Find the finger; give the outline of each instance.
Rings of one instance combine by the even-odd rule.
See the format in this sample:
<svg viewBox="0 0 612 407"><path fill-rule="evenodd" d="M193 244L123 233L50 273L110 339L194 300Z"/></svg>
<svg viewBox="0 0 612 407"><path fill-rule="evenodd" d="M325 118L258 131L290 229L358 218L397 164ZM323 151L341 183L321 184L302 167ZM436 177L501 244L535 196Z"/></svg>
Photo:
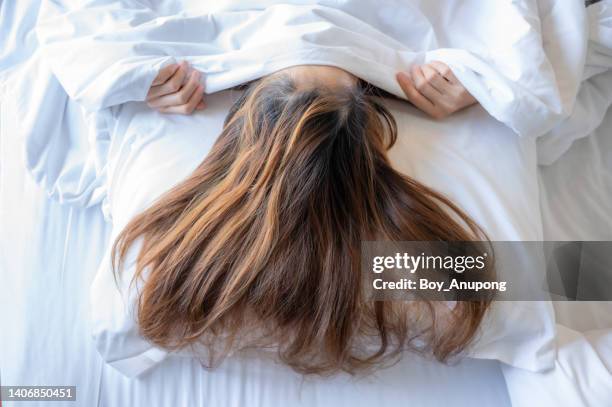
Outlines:
<svg viewBox="0 0 612 407"><path fill-rule="evenodd" d="M176 71L179 67L179 64L172 64L160 69L156 77L153 81L151 86L155 86L160 85L166 82Z"/></svg>
<svg viewBox="0 0 612 407"><path fill-rule="evenodd" d="M182 105L176 106L170 106L158 109L162 113L191 114L202 100L204 90L203 86L199 85L196 90L191 97L187 103Z"/></svg>
<svg viewBox="0 0 612 407"><path fill-rule="evenodd" d="M187 74L187 68L186 64L182 63L181 64L174 74L164 83L160 85L151 87L148 93L146 100L148 101L152 99L172 93L177 92L182 86L184 82L185 78Z"/></svg>
<svg viewBox="0 0 612 407"><path fill-rule="evenodd" d="M174 74L164 83L155 87L151 87L152 93L152 97L157 97L172 93L178 91L184 84L187 80L190 73L190 69L189 65L187 61L183 61L177 65L178 67Z"/></svg>
<svg viewBox="0 0 612 407"><path fill-rule="evenodd" d="M399 72L396 76L397 81L404 92L408 100L419 109L428 114L432 116L437 114L435 106L416 89L411 79L407 74L403 72Z"/></svg>
<svg viewBox="0 0 612 407"><path fill-rule="evenodd" d="M446 80L442 76L434 67L427 65L422 65L421 69L426 81L442 95L446 95L451 92L452 85Z"/></svg>
<svg viewBox="0 0 612 407"><path fill-rule="evenodd" d="M194 93L191 98L189 102L183 105L175 106L171 106L158 109L162 113L188 114L191 114L197 107L200 102L203 95L203 89L200 85Z"/></svg>
<svg viewBox="0 0 612 407"><path fill-rule="evenodd" d="M435 69L443 76L447 79L453 88L452 90L449 90L449 94L453 94L455 98L460 99L460 106L463 107L471 105L477 103L476 99L470 93L456 77L453 73L451 69L445 64L441 62L437 61L433 61L429 64Z"/></svg>
<svg viewBox="0 0 612 407"><path fill-rule="evenodd" d="M201 84L201 88L202 98L196 107L196 110L202 110L206 108L206 103L204 99L204 95L206 88L205 84Z"/></svg>
<svg viewBox="0 0 612 407"><path fill-rule="evenodd" d="M149 101L148 105L153 108L156 108L182 105L187 103L199 85L200 73L197 71L193 71L185 85L177 92L156 98Z"/></svg>
<svg viewBox="0 0 612 407"><path fill-rule="evenodd" d="M460 82L458 80L455 76L450 67L442 62L438 61L433 61L429 63L429 65L438 71L442 77L452 84L456 84Z"/></svg>
<svg viewBox="0 0 612 407"><path fill-rule="evenodd" d="M411 76L414 83L414 86L418 92L422 94L426 98L434 105L442 98L442 94L433 87L426 79L420 66L414 65L411 70Z"/></svg>

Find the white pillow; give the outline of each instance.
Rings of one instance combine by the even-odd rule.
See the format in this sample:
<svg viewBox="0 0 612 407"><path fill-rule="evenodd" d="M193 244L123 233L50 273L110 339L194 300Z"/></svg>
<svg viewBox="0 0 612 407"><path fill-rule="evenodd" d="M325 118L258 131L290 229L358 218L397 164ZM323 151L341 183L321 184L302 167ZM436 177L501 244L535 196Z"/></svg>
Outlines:
<svg viewBox="0 0 612 407"><path fill-rule="evenodd" d="M398 123L399 140L389 155L399 169L450 197L482 226L492 240L542 240L542 229L539 209L535 143L532 139L517 137L511 130L492 118L481 107L474 107L442 121L432 121L405 102L389 100L388 104ZM106 213L113 220L113 240L131 218L149 206L160 195L189 175L204 158L220 132L227 110L238 95L229 91L209 96L207 109L192 116L163 116L138 103L125 104L117 115L110 153ZM550 302L513 303L499 302L494 305L483 323L479 340L471 355L476 358L495 359L519 367L535 371L552 367L554 358L554 316ZM92 315L95 339L103 358L128 375L139 374L165 357L164 350L155 349L138 335L131 306L132 297L128 298L127 305L115 286L107 256L92 286ZM130 272L126 270L123 283L125 289L130 279Z"/></svg>

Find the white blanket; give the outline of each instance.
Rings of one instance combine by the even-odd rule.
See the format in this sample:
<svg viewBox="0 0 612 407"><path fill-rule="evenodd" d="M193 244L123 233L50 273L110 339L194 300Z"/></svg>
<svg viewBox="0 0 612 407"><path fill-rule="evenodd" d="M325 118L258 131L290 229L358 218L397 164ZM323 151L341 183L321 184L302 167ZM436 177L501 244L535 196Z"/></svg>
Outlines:
<svg viewBox="0 0 612 407"><path fill-rule="evenodd" d="M538 160L541 165L549 165L554 163L569 149L573 142L590 134L600 126L608 109L612 104L612 1L604 0L587 8L588 38L587 55L582 84L577 95L575 103L570 115L545 135L538 139Z"/></svg>
<svg viewBox="0 0 612 407"><path fill-rule="evenodd" d="M194 0L150 2L131 0L61 0L44 4L36 31L42 47L43 72L35 72L41 79L36 82L39 96L21 106L29 169L54 197L62 201L90 204L100 201L104 175L104 159L108 136L93 117L89 154L80 154L82 162L71 162L71 172L49 171L49 161L61 160L66 149L62 136L62 120L48 114L48 103L65 104L67 98L59 85L88 111L97 111L129 101L143 100L150 84L159 68L178 59L186 59L203 72L207 92L212 93L265 75L284 67L301 64L325 64L339 66L396 95L403 96L394 78L397 71L409 69L410 64L433 60L444 61L490 114L522 136L541 136L570 115L584 74L589 32L587 15L582 0L555 2L551 0L495 1L344 0L244 1L203 2ZM52 71L58 82L48 78Z"/></svg>

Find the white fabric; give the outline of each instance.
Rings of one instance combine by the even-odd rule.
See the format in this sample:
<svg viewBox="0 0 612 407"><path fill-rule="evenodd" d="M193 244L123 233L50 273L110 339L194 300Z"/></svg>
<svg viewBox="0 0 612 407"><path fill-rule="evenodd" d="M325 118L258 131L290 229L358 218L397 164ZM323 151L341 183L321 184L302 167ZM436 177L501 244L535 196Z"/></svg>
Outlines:
<svg viewBox="0 0 612 407"><path fill-rule="evenodd" d="M403 96L395 80L395 72L408 68L412 64L434 59L445 61L490 114L520 134L529 137L544 134L570 113L582 78L587 50L588 22L582 0L561 2L526 0L515 2L501 0L484 2L477 0L448 2L343 0L339 1L238 1L204 2L193 0L153 2L131 0L45 1L37 29L46 65L69 95L90 111L141 99L160 66L185 58L204 73L207 91L214 92L263 76L281 68L302 63L335 65L343 68L398 96ZM90 154L81 157L81 174L74 167L70 177L49 177L42 169L48 166L47 161L61 162L62 155L53 149L63 137L56 123L70 120L46 117L46 99L34 96L18 113L24 118L23 132L27 146L28 166L37 180L58 200L82 204L95 204L102 199L99 189L104 183L104 166L100 160L107 142L103 130L91 136ZM58 93L55 81L44 78L36 90L61 104L68 96Z"/></svg>
<svg viewBox="0 0 612 407"><path fill-rule="evenodd" d="M612 394L601 391L612 389L612 323L611 302L554 302L555 318L559 325L558 354L555 369L540 376L535 376L523 371L504 371L514 405L533 403L541 405L555 404L607 406L612 398ZM579 240L612 241L612 109L609 109L600 126L589 136L576 141L564 155L552 164L540 169L539 176L544 233L545 240ZM568 391L577 380L581 383L582 392ZM553 385L558 391L545 391ZM602 107L594 106L595 112Z"/></svg>
<svg viewBox="0 0 612 407"><path fill-rule="evenodd" d="M430 26L418 36L390 38L379 32L370 32L363 20L357 20L340 7L332 9L323 4L309 7L281 5L274 5L265 9L232 9L230 4L202 17L189 10L179 15L171 15L161 26L162 32L155 32L157 24L143 24L151 10L140 10L136 13L137 21L131 21L127 34L105 33L101 38L121 44L112 61L127 59L130 64L134 58L141 60L143 52L154 53L149 47L165 47L153 41L133 50L133 38L171 38L173 24L188 25L196 21L201 29L212 19L215 23L212 37L208 29L194 32L207 38L206 47L197 49L204 57L193 58L194 66L207 73L208 86L214 90L234 85L238 74L241 82L272 72L284 66L302 63L323 63L340 66L387 90L397 93L397 85L391 80L383 81L407 63L406 54L416 62L418 53L426 51L431 41ZM475 59L474 54L463 51L444 49L430 52L424 59L440 59L450 64L458 76L491 114L513 127L544 123L548 126L569 113L583 74L587 35L586 14L581 4L575 2L564 8L542 2L540 11L535 3L507 11L522 20L525 32L521 31L517 38L495 45L504 52L493 59ZM484 330L492 339L484 335L483 344L490 342L495 345L475 353L483 357L496 358L527 369L540 370L552 366L553 335L551 306L544 304L529 307L531 312L520 312L521 306L511 306L497 305L515 311L512 315L522 315L514 319L530 333L543 333L529 337L538 339L536 347L528 340L525 349L498 319ZM59 78L70 76L70 84L65 85L73 97L93 109L128 100L137 100L142 96L135 95L134 99L116 99L127 95L123 84L108 83L104 89L105 68L110 64L100 64L102 70L94 71L101 80L93 84L87 75L82 75L86 86L78 87L78 75L71 67L80 66L73 61L81 57L75 53L59 54L57 46L71 45L70 49L79 50L86 44L90 47L100 38L72 33L67 38L57 33L58 21L56 17L42 25L39 31L46 46L47 57L56 68ZM156 195L148 191L145 203L130 198L130 210L124 208L119 211L127 220L146 207ZM131 315L126 315L127 321L122 321L119 336L126 335L142 343L143 353L151 347L136 336ZM87 21L92 9L86 8L59 19L64 24ZM253 49L261 59L262 44L268 45L270 65L248 62L254 60ZM420 39L429 43L411 44L411 51L397 52L403 38ZM263 32L276 31L272 41L281 38L281 44L270 47L270 36L263 37L253 34L253 25ZM499 346L499 338L512 337L513 347ZM179 38L192 53L195 46L186 35ZM216 27L240 27L228 30L232 33L231 41ZM511 239L508 234L489 233L494 240ZM109 349L107 342L110 334L103 330L104 349ZM494 222L481 222L488 229L495 229ZM485 25L491 35L499 27L490 25ZM151 177L157 181L152 190L157 191L160 187L159 177ZM485 9L479 8L478 16L490 16ZM108 277L109 271L103 266L99 275ZM344 44L353 44L354 38L360 38L359 47ZM521 219L528 219L529 210L520 213ZM367 3L352 10L368 10ZM473 49L482 53L487 49L472 45ZM227 42L233 43L232 53L227 52ZM520 80L521 86L517 87L509 78ZM523 317L525 313L536 317L533 321ZM142 185L142 174L133 177ZM548 36L544 37L539 32L548 28ZM128 179L127 171L116 179ZM535 96L544 89L544 97L539 99ZM115 71L112 80L123 77ZM518 239L530 240L527 236L518 234ZM255 73L244 74L254 65ZM499 160L496 156L494 168L499 169ZM367 40L360 37L363 32L369 33ZM548 48L543 48L541 44L545 37ZM120 223L114 228L119 231L125 225ZM560 35L562 25L568 35ZM161 162L155 156L149 163ZM524 109L525 104L529 105L529 116ZM547 56L555 56L553 65ZM519 166L512 162L514 173ZM540 240L542 235L536 235L533 240ZM150 63L166 63L158 59ZM388 19L388 23L396 23L395 19ZM531 134L542 132L531 129ZM95 291L100 291L100 286L94 286ZM496 12L504 9L497 5ZM244 37L243 29L250 35ZM528 193L519 196L535 196ZM164 164L165 175L169 174ZM439 23L443 16L437 16ZM147 166L147 174L152 170Z"/></svg>
<svg viewBox="0 0 612 407"><path fill-rule="evenodd" d="M11 327L10 332L2 331L0 345L3 384L54 383L61 381L78 385L83 405L124 405L128 399L132 405L272 405L281 403L287 405L368 405L383 400L390 404L398 404L408 399L419 405L438 405L452 402L456 405L499 405L505 397L496 362L490 363L468 360L457 369L445 368L407 356L408 361L396 370L380 372L378 381L356 384L343 377L312 384L300 400L293 398L300 390L299 379L282 369L263 362L233 360L214 374L204 371L195 360L184 358L164 360L163 366L134 381L126 380L113 369L102 363L88 338L88 319L85 312L93 270L100 261L110 233L102 219L97 205L87 210L58 205L45 199L44 191L39 189L20 171L27 163L20 161L20 146L25 135L42 145L73 147L72 142L57 137L57 132L29 133L23 123L36 122L36 114L41 113L47 124L61 121L70 126L85 126L74 116L59 116L57 109L41 112L38 103L30 103L28 111L7 109L17 99L19 106L27 106L33 94L41 100L44 92L53 97L46 87L30 88L24 80L24 86L9 94L2 92L0 127L0 265L0 302L0 326ZM553 392L564 386L564 394L579 392L585 385L579 379L590 376L588 371L558 381L525 371L507 367L505 371L514 403L522 400L531 405L528 395L533 393L532 384ZM49 179L47 191L55 189L54 198L69 197L63 201L91 205L101 199L98 188L106 182L104 178L84 176L79 171L89 172L81 156L71 154L81 163L59 183ZM574 342L579 346L564 348L583 356L558 364L578 370L585 366L601 366L601 362L609 361L609 339L599 334L595 355L581 339ZM32 18L36 2L2 2L1 41L8 38L7 43L30 30L5 23L7 14ZM52 149L41 148L36 155L30 155L28 167L52 165L61 170L66 168ZM513 209L514 193L510 189L507 195L500 198L485 217L495 212L498 204L521 217L524 212ZM29 54L31 47L3 47L5 55L21 63ZM602 223L591 222L588 226L591 234L605 235L609 212L602 215ZM575 195L566 194L556 200L556 210L571 202ZM598 189L604 200L598 200L597 194L589 198L603 208L608 201L604 189ZM590 155L583 155L581 160L570 163L576 177L581 162L589 162ZM445 23L448 28L453 21L456 28L470 19L468 14ZM162 5L158 13L170 15L177 11ZM443 34L435 35L442 46L450 46ZM593 164L588 177L602 177ZM522 3L514 3L512 8L535 10ZM512 231L513 220L501 228L504 233ZM75 181L93 179L98 184L93 186ZM520 375L531 381L528 386L520 386ZM84 151L91 150L82 139L77 141ZM577 205L568 217L584 212ZM605 371L598 368L597 381L605 377ZM458 8L449 6L445 13L457 12ZM488 203L476 204L471 206L487 209ZM423 5L425 16L428 5L436 6L434 1ZM7 133L15 137L7 144ZM600 150L601 155L610 157L606 150ZM278 394L279 388L285 388L287 393ZM227 3L215 1L221 8ZM162 394L159 389L173 389ZM519 379L509 377L513 371ZM566 400L575 400L569 394Z"/></svg>
<svg viewBox="0 0 612 407"><path fill-rule="evenodd" d="M612 344L612 330L608 329L603 331L589 333L584 335L559 324L557 340L557 355L554 368L547 372L535 374L521 369L503 368L511 400L513 406L591 406L604 407L609 405L612 398Z"/></svg>
<svg viewBox="0 0 612 407"><path fill-rule="evenodd" d="M591 134L595 129L599 127L612 101L612 1L606 0L595 4L587 8L587 13L589 32L586 64L583 76L584 80L577 95L574 106L569 116L543 136L538 139L538 162L542 165L551 165L568 150L574 141Z"/></svg>
<svg viewBox="0 0 612 407"><path fill-rule="evenodd" d="M8 73L15 70L17 66L27 60L36 49L38 45L34 29L40 6L40 0L27 0L19 2L14 1L2 3L0 9L0 51L0 83Z"/></svg>
<svg viewBox="0 0 612 407"><path fill-rule="evenodd" d="M542 167L539 172L539 177L544 234L545 240L597 240L608 241L612 240L612 115L609 110L602 123L590 136L576 141L570 150L565 153L558 161L549 166Z"/></svg>

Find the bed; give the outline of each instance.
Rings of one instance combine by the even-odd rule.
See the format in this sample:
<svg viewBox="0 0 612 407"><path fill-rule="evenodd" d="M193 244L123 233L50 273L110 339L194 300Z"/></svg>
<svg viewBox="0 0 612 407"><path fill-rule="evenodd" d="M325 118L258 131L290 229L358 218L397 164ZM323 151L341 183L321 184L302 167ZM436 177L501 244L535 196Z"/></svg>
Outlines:
<svg viewBox="0 0 612 407"><path fill-rule="evenodd" d="M54 180L32 177L32 165L24 151L18 109L12 102L13 81L39 67L31 59L36 47L25 26L9 26L4 41L21 41L24 47L3 54L0 109L0 314L0 382L4 385L77 385L77 406L162 405L255 405L395 405L405 403L417 405L531 405L535 399L541 404L596 405L612 398L609 393L612 363L612 322L597 303L591 321L584 321L584 309L558 304L555 319L526 342L524 338L492 333L477 354L449 367L409 353L397 365L367 377L336 376L329 378L305 378L255 352L231 358L215 370L206 370L196 358L182 356L170 357L133 379L105 362L91 337L90 288L109 247L113 230L113 206L123 205L108 199L83 208L80 194L46 187ZM443 191L459 203L483 225L495 240L612 240L612 110L604 114L603 122L574 144L554 164L538 167L535 140L520 138L478 106L440 123L433 122L411 107L399 102L390 103L403 135L391 155L398 168ZM185 132L185 128L207 129L212 138L234 94L222 91L209 99L209 110L195 119L175 116L161 118L141 103L129 103L112 114L123 137L151 137L139 149L175 149L174 164L187 174L196 152L183 146L207 144L200 131ZM70 120L68 134L87 133L89 125L73 102L61 107ZM14 23L14 18L34 24L35 6L3 6L1 17ZM138 177L113 186L124 196L138 189ZM515 345L522 351L503 356L499 350ZM530 319L529 303L514 318ZM88 201L95 201L100 189L86 189ZM146 151L130 165L146 165ZM182 149L167 135L180 133ZM491 135L488 144L474 142L484 134ZM67 138L63 142L81 147L80 141ZM584 194L575 193L578 181ZM534 305L533 314L543 311ZM76 177L85 185L89 179ZM58 194L66 199L58 203ZM77 158L68 155L66 162Z"/></svg>

